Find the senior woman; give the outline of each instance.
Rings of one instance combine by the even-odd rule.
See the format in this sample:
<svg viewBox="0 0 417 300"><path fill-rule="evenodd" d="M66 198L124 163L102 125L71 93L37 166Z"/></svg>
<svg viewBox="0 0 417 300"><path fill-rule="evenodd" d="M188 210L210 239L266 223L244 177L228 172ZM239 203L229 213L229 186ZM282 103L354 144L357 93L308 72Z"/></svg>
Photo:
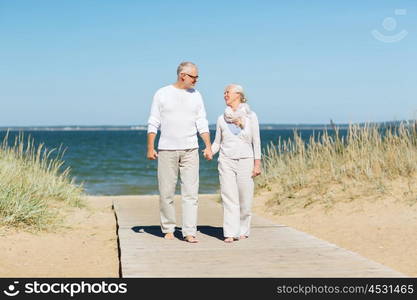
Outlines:
<svg viewBox="0 0 417 300"><path fill-rule="evenodd" d="M217 122L215 139L212 145L212 149L213 155L219 151L218 167L224 216L223 225L224 241L229 244L235 240L248 238L250 233L251 211L254 189L254 185L253 178L261 173L261 154L259 124L256 114L249 109L242 86L235 84L230 84L225 88L224 97L226 104L225 113L219 116Z"/></svg>

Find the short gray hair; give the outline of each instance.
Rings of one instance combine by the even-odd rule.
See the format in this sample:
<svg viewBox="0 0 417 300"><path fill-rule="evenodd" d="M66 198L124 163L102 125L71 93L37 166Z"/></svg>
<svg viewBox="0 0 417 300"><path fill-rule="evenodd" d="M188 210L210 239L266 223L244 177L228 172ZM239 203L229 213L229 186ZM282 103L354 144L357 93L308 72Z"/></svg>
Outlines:
<svg viewBox="0 0 417 300"><path fill-rule="evenodd" d="M229 88L234 88L235 91L241 95L241 101L242 103L246 103L248 101L245 95L245 94L244 90L242 86L237 84L230 84L226 86L225 90L227 90Z"/></svg>
<svg viewBox="0 0 417 300"><path fill-rule="evenodd" d="M177 69L177 75L179 75L185 68L192 67L197 68L197 67L194 63L186 61L187 62L184 62L180 63Z"/></svg>

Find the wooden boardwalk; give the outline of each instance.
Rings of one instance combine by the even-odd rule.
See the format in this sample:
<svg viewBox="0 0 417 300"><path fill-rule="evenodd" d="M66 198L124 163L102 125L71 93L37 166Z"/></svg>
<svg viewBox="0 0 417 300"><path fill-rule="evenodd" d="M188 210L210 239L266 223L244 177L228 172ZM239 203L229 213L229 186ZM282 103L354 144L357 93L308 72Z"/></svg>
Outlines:
<svg viewBox="0 0 417 300"><path fill-rule="evenodd" d="M264 277L405 277L405 275L337 246L286 226L278 225L257 216L253 217L250 239L227 244L222 241L222 206L216 200L216 195L200 195L199 202L198 231L197 236L201 243L193 244L182 242L180 228L176 231L177 240L165 240L160 230L158 196L122 196L112 197L115 211L117 217L122 277ZM179 196L176 195L177 223L181 225L181 205Z"/></svg>

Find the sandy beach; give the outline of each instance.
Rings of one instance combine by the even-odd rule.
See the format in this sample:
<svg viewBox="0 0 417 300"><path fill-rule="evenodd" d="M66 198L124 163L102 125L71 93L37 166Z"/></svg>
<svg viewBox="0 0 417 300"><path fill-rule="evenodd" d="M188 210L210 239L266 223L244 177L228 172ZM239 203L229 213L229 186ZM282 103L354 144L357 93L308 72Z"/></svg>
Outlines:
<svg viewBox="0 0 417 300"><path fill-rule="evenodd" d="M277 223L286 225L307 233L332 243L396 270L413 277L417 277L417 261L415 257L415 250L417 246L415 235L417 231L417 206L414 202L410 203L389 195L378 199L374 197L361 197L350 202L337 201L330 208L320 205L304 208L297 208L290 214L279 215L274 213L264 202L271 197L266 193L255 198L254 212Z"/></svg>
<svg viewBox="0 0 417 300"><path fill-rule="evenodd" d="M55 230L48 232L33 233L3 228L0 238L0 277L119 277L119 267L116 228L116 223L111 202L108 198L94 197L87 197L86 201L87 207L83 208L65 208L64 214L65 216L64 223Z"/></svg>
<svg viewBox="0 0 417 300"><path fill-rule="evenodd" d="M111 202L109 197L88 197L86 201L88 208L68 208L65 212L65 224L55 231L36 234L8 229L0 234L0 277L119 277L119 269L116 224ZM287 215L274 215L265 204L270 195L264 193L255 197L254 212L277 223L287 225L338 245L344 248L358 253L365 257L388 266L409 276L417 276L417 264L414 254L417 244L415 237L417 230L417 206L407 204L390 197L376 201L366 199L336 203L332 208L325 208L319 205L296 210ZM213 195L213 201L218 200L218 195Z"/></svg>

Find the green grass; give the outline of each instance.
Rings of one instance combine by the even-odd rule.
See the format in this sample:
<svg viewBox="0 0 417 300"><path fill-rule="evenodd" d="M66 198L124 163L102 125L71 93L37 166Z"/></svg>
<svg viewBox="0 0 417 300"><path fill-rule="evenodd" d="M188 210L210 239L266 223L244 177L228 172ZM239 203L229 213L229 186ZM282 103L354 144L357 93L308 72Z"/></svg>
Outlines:
<svg viewBox="0 0 417 300"><path fill-rule="evenodd" d="M298 132L294 130L294 137L285 141L279 140L277 144L270 144L267 148L263 158L263 173L256 181L257 191L271 191L274 195L269 204L275 206L290 202L296 202L299 198L308 199L303 205L310 204L319 200L323 202L331 203L334 190L349 192L352 186L360 186L371 193L375 192L387 193L387 183L399 178L412 182L417 174L417 134L416 127L411 124L402 124L397 128L384 131L375 126L363 126L349 125L347 137L340 137L337 127L333 137L326 130L322 135L310 137L308 142L303 141ZM304 193L303 197L299 196Z"/></svg>
<svg viewBox="0 0 417 300"><path fill-rule="evenodd" d="M71 177L69 168L63 169L64 162L62 158L65 152L62 148L47 150L42 143L36 146L32 137L25 138L22 132L16 136L13 146L8 144L9 131L0 146L0 225L37 229L46 229L60 220L59 206L82 206L83 189L82 185L76 185Z"/></svg>

